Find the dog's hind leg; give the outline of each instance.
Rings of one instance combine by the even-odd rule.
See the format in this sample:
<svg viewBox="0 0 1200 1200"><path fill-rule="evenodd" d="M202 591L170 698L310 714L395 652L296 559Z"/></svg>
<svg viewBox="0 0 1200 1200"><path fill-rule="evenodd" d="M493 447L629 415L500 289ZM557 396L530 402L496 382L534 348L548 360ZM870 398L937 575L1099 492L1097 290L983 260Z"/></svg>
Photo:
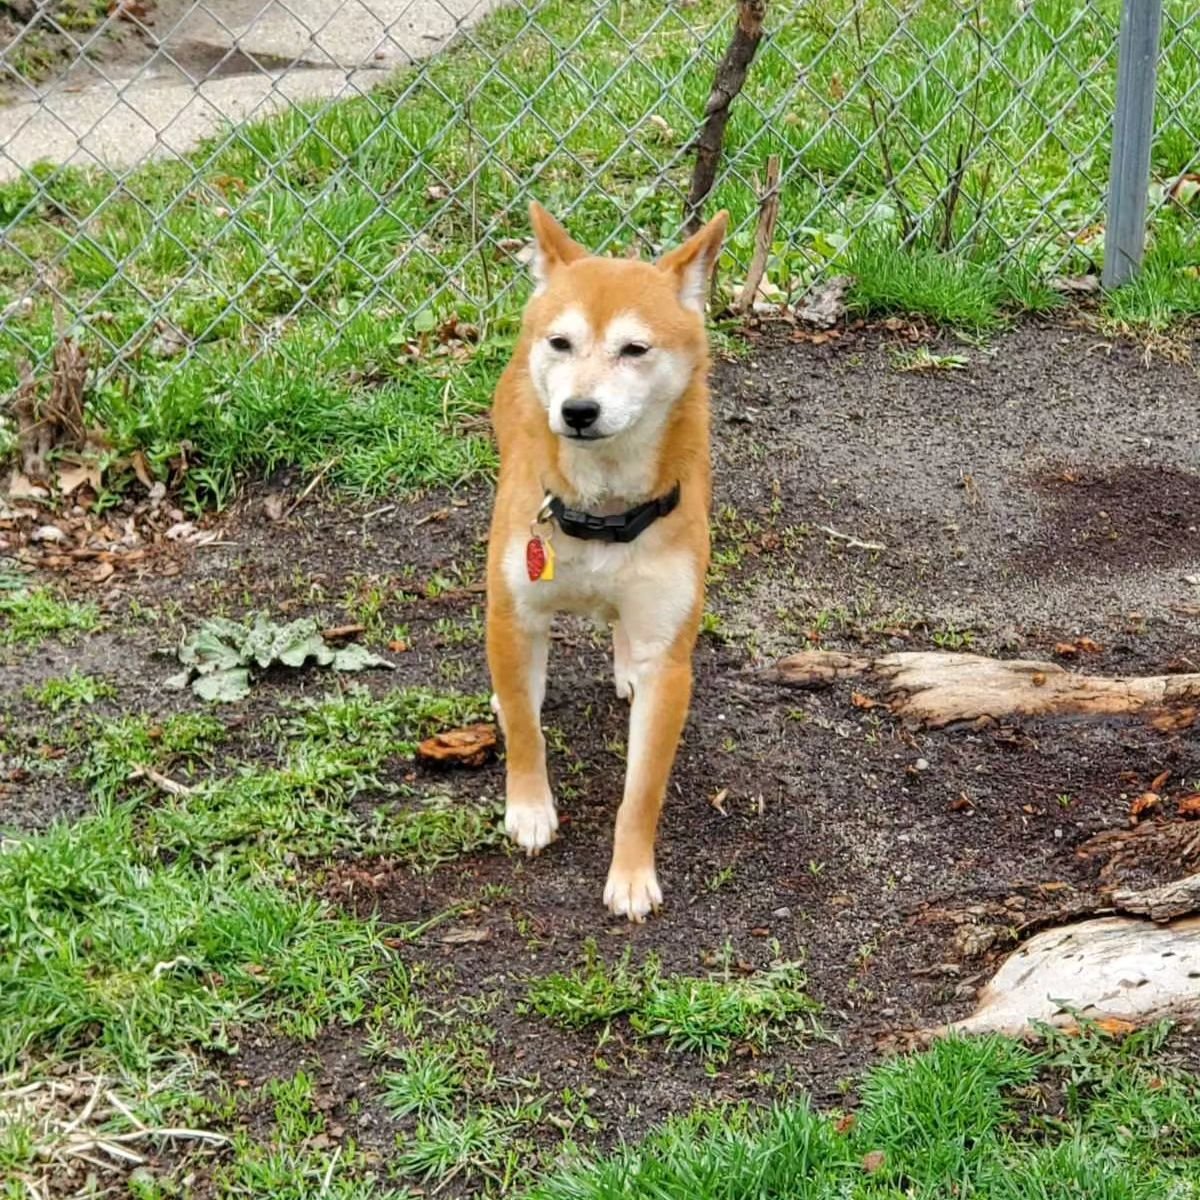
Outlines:
<svg viewBox="0 0 1200 1200"><path fill-rule="evenodd" d="M545 741L540 722L540 712L544 698L549 635L549 618L518 620L510 605L499 600L488 613L488 658L495 691L493 703L505 740L506 758L506 831L513 840L530 854L537 853L553 840L558 823L546 765Z"/></svg>

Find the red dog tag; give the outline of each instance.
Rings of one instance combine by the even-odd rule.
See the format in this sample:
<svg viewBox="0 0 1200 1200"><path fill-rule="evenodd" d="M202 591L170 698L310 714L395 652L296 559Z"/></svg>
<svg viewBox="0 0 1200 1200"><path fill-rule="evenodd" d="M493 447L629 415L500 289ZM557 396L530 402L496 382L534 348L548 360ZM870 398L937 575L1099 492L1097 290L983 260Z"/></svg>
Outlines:
<svg viewBox="0 0 1200 1200"><path fill-rule="evenodd" d="M552 581L554 577L554 553L549 541L535 535L529 539L526 549L526 562L528 576L531 582L544 581Z"/></svg>

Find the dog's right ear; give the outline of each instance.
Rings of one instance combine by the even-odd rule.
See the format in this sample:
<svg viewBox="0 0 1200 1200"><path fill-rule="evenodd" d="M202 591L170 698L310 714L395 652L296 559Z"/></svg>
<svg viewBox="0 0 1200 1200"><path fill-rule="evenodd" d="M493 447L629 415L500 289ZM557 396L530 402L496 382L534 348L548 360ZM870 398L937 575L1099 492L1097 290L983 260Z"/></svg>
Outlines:
<svg viewBox="0 0 1200 1200"><path fill-rule="evenodd" d="M530 265L535 285L534 295L538 295L546 289L551 275L557 268L587 256L588 252L571 238L561 224L554 219L536 200L530 203L530 219L534 235L533 254Z"/></svg>

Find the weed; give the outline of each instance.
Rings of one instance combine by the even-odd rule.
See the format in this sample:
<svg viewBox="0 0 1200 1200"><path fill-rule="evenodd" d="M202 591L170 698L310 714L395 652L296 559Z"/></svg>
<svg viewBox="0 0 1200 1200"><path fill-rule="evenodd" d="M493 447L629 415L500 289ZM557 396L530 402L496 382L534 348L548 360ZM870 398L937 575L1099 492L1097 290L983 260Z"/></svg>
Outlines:
<svg viewBox="0 0 1200 1200"><path fill-rule="evenodd" d="M522 1130L540 1117L540 1107L523 1106L511 1109L481 1107L462 1116L436 1115L421 1122L413 1136L400 1139L394 1163L401 1174L426 1182L437 1181L438 1188L443 1188L460 1176L479 1177L491 1181L503 1194L520 1177L523 1163L533 1151L530 1143L520 1137Z"/></svg>
<svg viewBox="0 0 1200 1200"><path fill-rule="evenodd" d="M462 1090L464 1082L463 1076L447 1047L426 1043L397 1053L398 1068L383 1075L383 1102L396 1118L413 1114L424 1117L447 1113Z"/></svg>
<svg viewBox="0 0 1200 1200"><path fill-rule="evenodd" d="M76 633L91 633L100 627L99 613L95 604L66 601L59 598L49 588L38 588L31 590L0 590L0 645L40 641L50 636L60 635L62 641L70 641Z"/></svg>
<svg viewBox="0 0 1200 1200"><path fill-rule="evenodd" d="M931 635L933 643L941 649L955 651L969 649L975 644L975 634L969 630L959 630L952 626L945 626L933 631Z"/></svg>
<svg viewBox="0 0 1200 1200"><path fill-rule="evenodd" d="M91 705L102 699L111 699L117 695L117 690L111 683L97 676L72 671L68 676L47 680L41 687L27 689L26 695L36 703L52 713L57 714L68 708L75 708Z"/></svg>
<svg viewBox="0 0 1200 1200"><path fill-rule="evenodd" d="M970 360L966 356L958 354L935 354L925 345L910 351L893 350L891 355L893 369L902 373L925 372L935 372L965 370Z"/></svg>
<svg viewBox="0 0 1200 1200"><path fill-rule="evenodd" d="M532 982L528 1002L533 1011L571 1029L610 1021L627 1015L634 1030L645 1037L665 1038L672 1047L709 1056L725 1056L735 1041L765 1047L772 1032L799 1029L817 1010L817 1004L805 993L806 980L799 963L782 963L747 977L732 977L727 967L723 974L700 978L662 975L657 959L649 958L639 967L632 966L629 949L610 967L601 962L593 942L586 945L584 964L569 975L554 974Z"/></svg>
<svg viewBox="0 0 1200 1200"><path fill-rule="evenodd" d="M585 943L583 964L568 975L554 974L533 981L529 990L529 1003L534 1011L558 1024L571 1028L578 1028L597 1023L605 1023L638 1009L651 982L657 977L659 969L656 958L647 959L641 966L633 966L629 947L611 967L603 962L594 941L590 939Z"/></svg>
<svg viewBox="0 0 1200 1200"><path fill-rule="evenodd" d="M712 977L703 979L664 977L654 980L632 1021L633 1027L645 1036L666 1038L672 1047L709 1056L727 1054L734 1042L744 1042L765 1050L772 1033L786 1028L797 1029L808 1023L818 1007L805 990L807 981L799 963L783 963L747 977Z"/></svg>

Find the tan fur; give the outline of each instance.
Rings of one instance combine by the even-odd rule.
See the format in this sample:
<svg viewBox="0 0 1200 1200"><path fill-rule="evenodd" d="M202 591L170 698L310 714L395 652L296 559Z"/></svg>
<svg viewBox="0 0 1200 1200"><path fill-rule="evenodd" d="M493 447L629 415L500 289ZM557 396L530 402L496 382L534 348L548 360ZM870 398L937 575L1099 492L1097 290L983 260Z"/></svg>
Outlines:
<svg viewBox="0 0 1200 1200"><path fill-rule="evenodd" d="M494 394L493 421L500 452L500 471L489 541L487 652L507 751L507 828L531 854L550 841L557 826L540 723L550 619L556 611L582 612L613 625L617 692L632 696L626 784L618 815L605 903L614 911L638 921L662 900L654 868L654 845L664 793L691 698L691 658L702 613L709 552L708 510L710 502L708 357L703 315L694 305L718 251L726 222L725 213L656 264L590 257L537 204L530 209L537 249L534 271L538 289L527 307L518 344ZM638 424L601 445L579 447L552 431L546 401L531 376L531 354L565 312L598 333L630 323L648 329L663 377L683 382L681 393L653 406ZM626 546L585 542L553 530L557 567L555 581L527 581L522 553L533 521L548 491L575 507L614 512L668 492L679 481L680 505ZM578 388L619 393L624 367L597 341L598 350L575 371Z"/></svg>

